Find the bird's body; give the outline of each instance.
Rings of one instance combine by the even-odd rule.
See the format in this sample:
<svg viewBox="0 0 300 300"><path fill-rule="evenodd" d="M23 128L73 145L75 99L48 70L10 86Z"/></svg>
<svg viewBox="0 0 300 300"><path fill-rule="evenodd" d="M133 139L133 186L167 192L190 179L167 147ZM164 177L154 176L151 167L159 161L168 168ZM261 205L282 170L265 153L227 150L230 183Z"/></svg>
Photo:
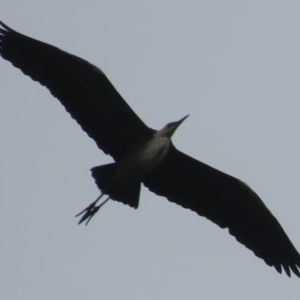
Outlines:
<svg viewBox="0 0 300 300"><path fill-rule="evenodd" d="M128 177L132 179L136 179L140 181L158 165L166 157L171 141L171 139L167 137L162 137L156 138L152 137L147 141L140 146L139 146L131 152L120 162L118 170L118 178L124 178Z"/></svg>
<svg viewBox="0 0 300 300"><path fill-rule="evenodd" d="M169 149L172 140L168 137L158 137L154 134L155 135L141 145L138 145L138 147L132 151L120 162L118 176L123 178L128 176L137 178L141 181L145 175L151 172L166 156Z"/></svg>
<svg viewBox="0 0 300 300"><path fill-rule="evenodd" d="M112 156L116 162L92 168L92 174L99 189L110 198L137 208L142 183L155 193L185 208L191 209L201 216L204 216L221 227L229 229L230 234L279 272L283 270L290 276L292 270L300 278L300 256L281 226L256 193L240 180L215 169L177 150L171 141L171 137L177 127L185 118L166 125L163 129L156 131L148 127L132 110L105 76L101 70L82 59L50 45L28 37L17 32L0 22L0 55L33 79L47 87L50 91L64 106L71 115L104 152ZM98 211L97 200L84 210L82 220L88 220Z"/></svg>
<svg viewBox="0 0 300 300"><path fill-rule="evenodd" d="M102 190L102 194L91 204L76 216L84 215L80 219L79 224L85 221L87 225L91 219L103 204L103 203L97 206L98 201L102 198L103 194L107 194L108 198L103 202L106 203L110 198L124 203L136 208L138 207L141 183L164 161L170 149L171 141L171 137L180 124L188 117L188 115L176 122L169 123L160 130L155 132L152 136L145 141L134 146L132 150L119 162L107 165L96 167L92 169L92 173L100 190Z"/></svg>
<svg viewBox="0 0 300 300"><path fill-rule="evenodd" d="M188 116L188 115L176 122L169 123L160 130L155 132L149 139L134 148L120 163L119 169L118 176L124 178L128 176L132 176L137 177L140 182L163 161L167 154L171 144L171 137L177 128Z"/></svg>

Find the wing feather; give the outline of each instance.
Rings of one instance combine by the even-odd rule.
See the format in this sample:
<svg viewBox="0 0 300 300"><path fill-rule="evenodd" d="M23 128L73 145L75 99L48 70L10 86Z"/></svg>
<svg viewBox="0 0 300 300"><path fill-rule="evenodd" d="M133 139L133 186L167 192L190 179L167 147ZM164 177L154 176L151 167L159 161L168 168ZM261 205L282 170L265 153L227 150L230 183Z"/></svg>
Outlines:
<svg viewBox="0 0 300 300"><path fill-rule="evenodd" d="M143 122L133 111L120 95L110 82L102 71L88 62L76 56L63 51L58 48L18 33L1 22L0 24L0 55L33 79L38 82L47 87L54 96L59 99L66 109L81 126L84 131L97 142L98 147L108 154L112 155L115 160L119 161L139 142L149 137L154 131L146 126Z"/></svg>
<svg viewBox="0 0 300 300"><path fill-rule="evenodd" d="M268 209L256 193L241 181L192 158L179 151L173 145L164 162L148 177L143 182L149 189L159 195L166 197L170 201L178 204L185 208L190 209L214 222L222 228L228 228L231 235L235 236L237 240L251 250L259 257L263 259L268 265L274 266L279 273L282 267L290 277L290 270L300 277L299 269L300 267L300 256L277 220Z"/></svg>

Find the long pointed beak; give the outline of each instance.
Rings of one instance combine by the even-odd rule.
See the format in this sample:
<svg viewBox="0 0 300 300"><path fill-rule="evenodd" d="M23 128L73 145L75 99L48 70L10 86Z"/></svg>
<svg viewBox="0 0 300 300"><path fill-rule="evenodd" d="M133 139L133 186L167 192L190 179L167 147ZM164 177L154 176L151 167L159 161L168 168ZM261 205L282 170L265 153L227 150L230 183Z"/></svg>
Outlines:
<svg viewBox="0 0 300 300"><path fill-rule="evenodd" d="M172 127L169 131L169 134L167 134L171 137L177 129L183 122L188 116L189 118L189 114L185 116L184 117L177 121L173 122L173 126Z"/></svg>
<svg viewBox="0 0 300 300"><path fill-rule="evenodd" d="M181 123L182 125L183 121L189 117L189 114L185 116L176 122L176 129Z"/></svg>

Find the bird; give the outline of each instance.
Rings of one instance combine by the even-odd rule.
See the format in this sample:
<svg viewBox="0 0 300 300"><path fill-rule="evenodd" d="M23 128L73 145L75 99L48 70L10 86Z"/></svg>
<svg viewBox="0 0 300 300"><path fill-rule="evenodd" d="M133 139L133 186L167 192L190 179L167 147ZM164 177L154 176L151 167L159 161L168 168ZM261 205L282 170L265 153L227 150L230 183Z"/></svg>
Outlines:
<svg viewBox="0 0 300 300"><path fill-rule="evenodd" d="M227 228L237 241L245 246L268 265L275 268L281 274L283 270L290 278L292 273L300 278L300 255L278 221L256 193L243 181L216 169L178 150L172 142L171 137L188 115L175 122L170 122L158 131L147 126L125 101L101 70L84 59L53 46L19 33L0 21L0 55L24 73L47 88L60 102L81 127L103 152L111 156L115 162L91 168L91 172L96 184L101 192L100 196L77 215L80 223L84 222L87 224L107 201L113 200L138 209L141 185L145 186L154 193L167 199L208 219L222 228ZM103 195L107 197L102 203L98 204Z"/></svg>

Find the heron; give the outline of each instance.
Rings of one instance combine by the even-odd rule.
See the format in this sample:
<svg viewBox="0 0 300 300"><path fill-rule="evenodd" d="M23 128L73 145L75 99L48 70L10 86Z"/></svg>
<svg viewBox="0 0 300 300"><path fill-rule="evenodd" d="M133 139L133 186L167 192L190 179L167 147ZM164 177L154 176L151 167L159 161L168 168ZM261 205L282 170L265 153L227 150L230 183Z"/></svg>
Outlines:
<svg viewBox="0 0 300 300"><path fill-rule="evenodd" d="M12 29L0 21L0 55L33 79L49 89L81 127L96 143L101 150L113 158L115 162L104 165L93 167L91 172L96 184L101 192L100 196L77 215L80 223L88 222L110 198L138 209L141 185L145 185L152 192L167 199L208 219L222 228L227 228L229 232L239 242L251 250L268 265L275 268L281 274L283 269L290 278L292 272L300 278L300 255L278 221L255 192L242 181L193 158L177 149L171 141L172 135L188 116L184 117L177 121L169 123L158 131L147 126L125 101L101 70L84 59L64 51L56 47L24 35ZM103 195L107 197L102 203L98 204Z"/></svg>

